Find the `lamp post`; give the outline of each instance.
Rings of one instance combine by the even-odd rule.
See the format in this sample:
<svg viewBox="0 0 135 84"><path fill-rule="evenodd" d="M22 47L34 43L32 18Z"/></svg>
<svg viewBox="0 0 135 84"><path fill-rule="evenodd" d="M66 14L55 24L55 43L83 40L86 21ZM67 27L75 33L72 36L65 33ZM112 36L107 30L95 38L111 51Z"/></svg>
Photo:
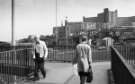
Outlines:
<svg viewBox="0 0 135 84"><path fill-rule="evenodd" d="M57 8L58 4L57 6L58 3L57 0L56 1L56 27L57 25L57 10L58 12Z"/></svg>
<svg viewBox="0 0 135 84"><path fill-rule="evenodd" d="M15 27L14 29L15 25L14 23L15 17L15 0L12 0L11 3L11 23L12 31L11 29L12 34L11 32L12 36L11 34L12 40L11 42L12 46L15 46Z"/></svg>
<svg viewBox="0 0 135 84"><path fill-rule="evenodd" d="M11 39L11 45L12 45L14 50L15 50L15 0L11 0L11 23L12 31L11 29L12 34L11 32L12 36L11 34L12 41ZM16 76L13 76L14 80L14 84L18 84L16 82L17 77L16 79ZM15 60L15 64L16 62L16 53L14 52Z"/></svg>
<svg viewBox="0 0 135 84"><path fill-rule="evenodd" d="M56 33L57 31L56 35L56 39L55 37L56 43L56 47L58 43L58 34L57 21L57 0L56 1L56 6L55 4L56 8L56 12L55 10L56 14Z"/></svg>

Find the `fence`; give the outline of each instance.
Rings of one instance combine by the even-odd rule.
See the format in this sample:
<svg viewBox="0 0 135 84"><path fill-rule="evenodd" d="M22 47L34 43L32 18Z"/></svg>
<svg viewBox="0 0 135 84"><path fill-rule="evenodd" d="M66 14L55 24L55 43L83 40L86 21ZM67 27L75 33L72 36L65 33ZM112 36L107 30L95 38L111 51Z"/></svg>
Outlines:
<svg viewBox="0 0 135 84"><path fill-rule="evenodd" d="M11 84L16 81L20 80L21 78L25 76L29 73L32 72L33 68L34 70L34 63L32 59L32 57L31 50L33 49L28 48L30 49L25 49L13 50L2 52L0 52L0 79L2 83L0 84Z"/></svg>
<svg viewBox="0 0 135 84"><path fill-rule="evenodd" d="M19 81L20 80L28 74L32 72L34 68L34 63L32 57L32 48L27 48L23 49L13 50L8 51L0 52L0 78L1 82L0 84L11 84L15 82L15 81ZM75 49L73 48L49 48L48 61L67 62L71 62L75 55ZM92 48L92 56L93 62L109 61L111 56L110 55L110 49L103 49L99 50L94 48L93 50Z"/></svg>
<svg viewBox="0 0 135 84"><path fill-rule="evenodd" d="M114 78L116 84L135 84L135 71L131 65L126 61L128 60L125 60L125 56L122 56L118 51L120 51L120 52L124 49L121 47L122 50L121 51L120 50L120 47L117 51L116 49L117 48L112 47L111 50L111 66ZM123 53L127 53L125 52L123 51Z"/></svg>
<svg viewBox="0 0 135 84"><path fill-rule="evenodd" d="M66 49L65 48L61 49L55 48L51 48L53 49L49 49L48 60L49 61L58 61L67 62L71 62L73 59L75 55L75 49L74 48ZM106 61L110 61L111 55L110 57L111 53L110 55L110 49L108 48L103 49L99 50L94 48L92 48L92 58L93 62L99 62Z"/></svg>
<svg viewBox="0 0 135 84"><path fill-rule="evenodd" d="M32 48L33 45L31 44L22 44L14 46L12 46L9 44L0 44L0 52L9 51L9 50L16 49L17 50L18 49L31 48Z"/></svg>
<svg viewBox="0 0 135 84"><path fill-rule="evenodd" d="M130 64L134 65L135 63L135 47L134 46L122 45L117 45L115 46L114 46L124 58L126 61L127 62Z"/></svg>

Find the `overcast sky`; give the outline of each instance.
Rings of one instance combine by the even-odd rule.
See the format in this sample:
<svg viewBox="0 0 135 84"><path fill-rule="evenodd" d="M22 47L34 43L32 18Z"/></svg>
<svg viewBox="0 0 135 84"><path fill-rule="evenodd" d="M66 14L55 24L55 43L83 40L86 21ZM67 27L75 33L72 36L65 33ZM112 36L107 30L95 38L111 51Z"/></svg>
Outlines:
<svg viewBox="0 0 135 84"><path fill-rule="evenodd" d="M45 35L52 34L53 26L55 26L56 24L56 0L15 0L15 36L16 40L26 37L31 34L38 35ZM60 25L63 21L64 22L65 17L68 17L68 20L71 21L82 21L82 18L83 16L88 17L93 17L97 15L97 13L98 13L102 12L104 8L108 8L112 11L114 11L116 8L118 11L118 16L126 16L124 17L131 16L135 16L135 8L134 3L135 5L135 0L57 0L58 6L57 5L58 10L57 14L58 20L57 19L58 23L57 25ZM11 0L0 0L0 29L1 27L0 34L0 41L10 41L11 39Z"/></svg>

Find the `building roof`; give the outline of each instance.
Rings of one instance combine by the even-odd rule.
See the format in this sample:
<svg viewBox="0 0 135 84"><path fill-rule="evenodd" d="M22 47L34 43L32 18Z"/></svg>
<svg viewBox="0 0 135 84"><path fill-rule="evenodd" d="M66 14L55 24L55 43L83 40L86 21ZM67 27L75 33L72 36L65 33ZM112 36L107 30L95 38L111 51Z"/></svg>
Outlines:
<svg viewBox="0 0 135 84"><path fill-rule="evenodd" d="M97 17L83 17L83 22L97 22Z"/></svg>

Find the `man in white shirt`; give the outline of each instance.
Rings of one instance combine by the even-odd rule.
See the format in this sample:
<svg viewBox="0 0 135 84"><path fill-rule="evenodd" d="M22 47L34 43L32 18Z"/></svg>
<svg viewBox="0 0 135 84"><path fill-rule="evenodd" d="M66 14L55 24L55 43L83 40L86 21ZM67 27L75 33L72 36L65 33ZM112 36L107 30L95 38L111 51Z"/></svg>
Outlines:
<svg viewBox="0 0 135 84"><path fill-rule="evenodd" d="M39 72L39 69L42 73L44 79L46 76L46 71L44 65L45 59L47 59L48 51L47 47L45 43L46 42L41 41L38 37L34 37L34 42L35 40L34 47L34 51L33 55L34 53L33 57L35 61L35 70L34 77L35 75L35 80L38 80L39 78L38 70Z"/></svg>

